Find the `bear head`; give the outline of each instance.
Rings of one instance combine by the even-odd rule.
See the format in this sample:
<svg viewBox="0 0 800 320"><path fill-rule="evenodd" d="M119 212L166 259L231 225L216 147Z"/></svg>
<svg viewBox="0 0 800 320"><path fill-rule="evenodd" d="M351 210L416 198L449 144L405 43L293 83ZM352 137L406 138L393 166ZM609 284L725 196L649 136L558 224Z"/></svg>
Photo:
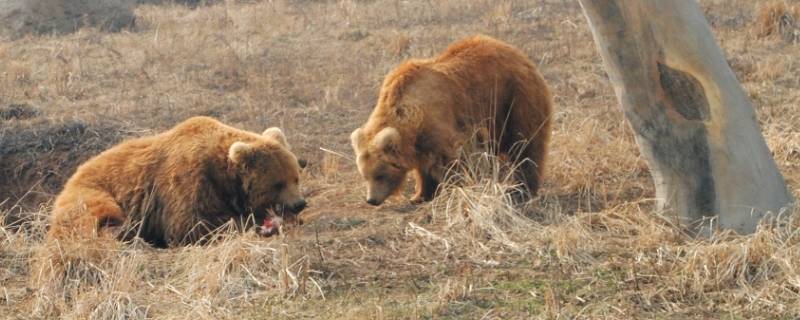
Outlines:
<svg viewBox="0 0 800 320"><path fill-rule="evenodd" d="M351 143L356 155L356 161L359 172L366 182L367 186L367 203L374 205L380 205L390 196L397 193L405 180L409 168L401 154L401 136L398 130L392 127L385 127L379 131L370 139L363 128L356 129L351 135Z"/></svg>
<svg viewBox="0 0 800 320"><path fill-rule="evenodd" d="M229 164L235 171L240 180L245 200L245 204L258 218L267 216L268 210L279 216L295 216L306 207L306 202L300 191L299 185L300 167L299 161L291 151L281 130L277 128L268 128L262 135L263 139L248 142L240 141L234 143L229 147L228 158Z"/></svg>

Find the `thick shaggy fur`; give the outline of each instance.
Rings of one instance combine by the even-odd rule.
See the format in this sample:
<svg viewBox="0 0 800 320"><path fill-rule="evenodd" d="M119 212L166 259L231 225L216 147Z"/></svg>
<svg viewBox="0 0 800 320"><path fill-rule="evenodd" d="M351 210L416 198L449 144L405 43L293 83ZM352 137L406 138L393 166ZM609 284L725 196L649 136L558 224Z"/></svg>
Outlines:
<svg viewBox="0 0 800 320"><path fill-rule="evenodd" d="M306 205L298 189L299 166L297 159L289 150L282 132L276 128L270 128L261 135L236 129L206 117L194 117L161 134L126 141L85 162L68 181L56 200L49 232L50 239L84 238L90 235L105 235L120 238L130 238L136 235L159 247L192 243L201 239L211 231L231 220L242 222L252 213L259 224L266 217L268 208L279 206L298 211Z"/></svg>
<svg viewBox="0 0 800 320"><path fill-rule="evenodd" d="M351 135L359 169L368 184L367 202L378 205L400 188L407 172L412 171L416 178L416 194L412 201L431 200L449 165L455 160L459 149L470 136L485 133L492 148L495 152L518 163L518 177L534 196L540 187L551 127L552 99L546 84L531 61L519 50L507 44L485 36L476 36L453 43L442 55L432 59L407 61L386 76L377 104L368 121Z"/></svg>

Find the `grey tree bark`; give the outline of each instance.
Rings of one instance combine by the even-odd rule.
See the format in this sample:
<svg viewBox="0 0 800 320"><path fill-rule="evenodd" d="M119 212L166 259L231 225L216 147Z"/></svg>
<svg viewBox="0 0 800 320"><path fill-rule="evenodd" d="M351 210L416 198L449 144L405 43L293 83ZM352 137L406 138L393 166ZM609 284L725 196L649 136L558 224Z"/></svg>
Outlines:
<svg viewBox="0 0 800 320"><path fill-rule="evenodd" d="M767 212L775 213L794 202L760 131L752 105L725 59L697 2L692 0L579 0L588 20L597 46L625 115L635 131L636 140L651 169L660 208L681 218L681 223L695 223L706 218L715 218L713 228L732 229L740 233L752 233L760 220ZM709 224L695 225L695 231L705 233Z"/></svg>

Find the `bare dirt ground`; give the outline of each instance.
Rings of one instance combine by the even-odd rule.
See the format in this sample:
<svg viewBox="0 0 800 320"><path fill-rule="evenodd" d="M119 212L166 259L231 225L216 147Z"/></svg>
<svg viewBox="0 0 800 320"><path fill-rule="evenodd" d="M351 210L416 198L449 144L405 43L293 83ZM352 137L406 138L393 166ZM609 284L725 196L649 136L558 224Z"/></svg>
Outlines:
<svg viewBox="0 0 800 320"><path fill-rule="evenodd" d="M653 212L653 185L608 81L577 2L554 0L507 1L293 0L241 0L196 7L165 4L144 4L137 9L136 28L110 34L87 28L68 35L35 35L0 43L0 211L5 221L0 223L0 318L142 319L312 318L319 319L403 318L592 319L602 318L793 319L800 315L800 236L794 231L800 222L790 217L766 224L753 236L722 234L710 239L691 239L672 225L670 217ZM275 125L282 127L298 155L311 161L302 182L311 206L304 214L307 224L271 240L225 231L214 245L158 250L136 243L115 247L103 261L75 265L62 280L39 274L36 266L50 201L80 162L125 138L158 132L194 115L209 115L240 128L256 131ZM540 196L524 210L512 209L503 196L504 180L490 177L497 169L478 160L469 167L484 171L464 174L468 183L447 187L436 202L414 207L399 197L376 209L365 204L348 141L349 132L364 122L375 103L382 77L405 58L433 56L454 40L479 32L518 46L535 61L555 95L555 122L546 181ZM794 195L800 196L800 26L796 0L772 7L745 0L706 0L700 2L732 66L752 100L768 144Z"/></svg>

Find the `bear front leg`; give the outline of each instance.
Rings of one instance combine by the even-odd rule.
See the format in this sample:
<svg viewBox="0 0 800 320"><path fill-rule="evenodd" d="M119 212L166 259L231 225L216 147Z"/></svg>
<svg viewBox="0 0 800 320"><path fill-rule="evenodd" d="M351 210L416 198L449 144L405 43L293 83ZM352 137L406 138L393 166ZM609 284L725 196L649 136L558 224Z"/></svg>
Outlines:
<svg viewBox="0 0 800 320"><path fill-rule="evenodd" d="M415 195L411 200L412 203L417 204L428 201L432 200L435 194L439 184L439 180L434 177L430 172L425 172L421 170L416 170L415 173L416 186L415 189L416 190Z"/></svg>
<svg viewBox="0 0 800 320"><path fill-rule="evenodd" d="M435 195L439 185L443 180L449 167L456 158L459 140L448 125L439 125L432 128L418 137L415 147L418 159L415 172L416 178L416 195L412 198L412 202L418 203L432 200Z"/></svg>

